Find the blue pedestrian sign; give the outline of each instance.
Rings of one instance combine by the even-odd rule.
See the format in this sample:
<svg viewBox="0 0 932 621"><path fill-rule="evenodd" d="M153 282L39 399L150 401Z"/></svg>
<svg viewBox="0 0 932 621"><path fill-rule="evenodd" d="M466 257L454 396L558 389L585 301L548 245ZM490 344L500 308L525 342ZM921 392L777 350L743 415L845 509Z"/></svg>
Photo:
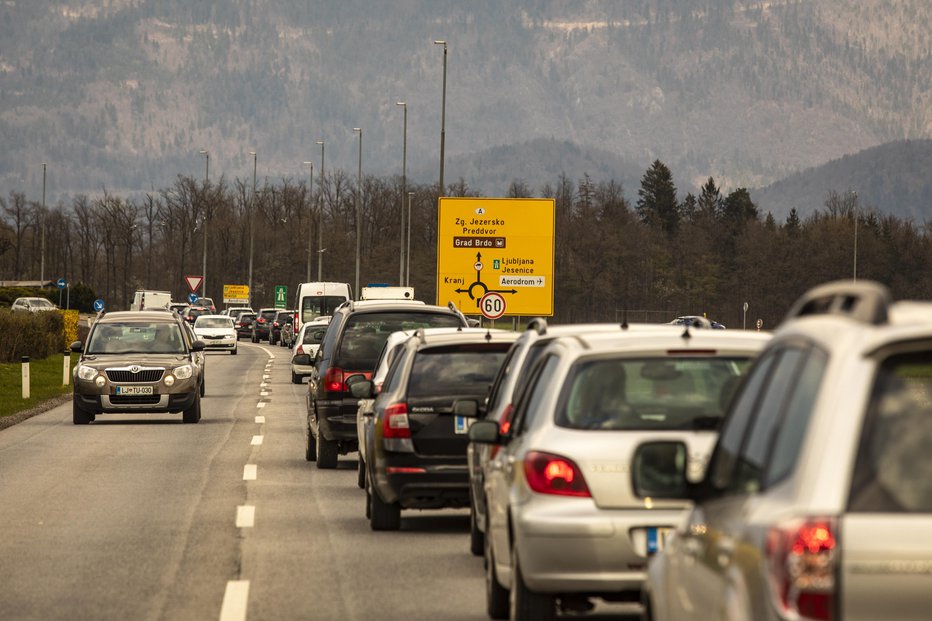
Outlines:
<svg viewBox="0 0 932 621"><path fill-rule="evenodd" d="M63 278L59 278L56 284L59 289L64 289L66 285L67 284L65 279Z"/></svg>
<svg viewBox="0 0 932 621"><path fill-rule="evenodd" d="M189 303L193 305L197 302L199 296L195 293L189 293L188 298Z"/></svg>
<svg viewBox="0 0 932 621"><path fill-rule="evenodd" d="M100 312L104 310L105 306L103 299L98 299L93 303L93 307L96 312Z"/></svg>

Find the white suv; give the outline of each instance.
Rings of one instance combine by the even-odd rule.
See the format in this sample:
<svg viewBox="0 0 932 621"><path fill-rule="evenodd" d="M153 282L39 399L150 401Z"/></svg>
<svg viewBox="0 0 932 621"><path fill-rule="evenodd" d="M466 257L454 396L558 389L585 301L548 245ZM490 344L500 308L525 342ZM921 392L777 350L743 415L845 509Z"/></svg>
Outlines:
<svg viewBox="0 0 932 621"><path fill-rule="evenodd" d="M646 504L687 498L696 504L671 537L665 550L652 559L643 595L647 620L807 620L930 619L932 606L932 303L892 302L886 288L871 282L834 282L812 289L798 301L750 372L732 404L703 481L690 483L682 466L688 446L678 441L646 442L637 449L632 473L636 491Z"/></svg>

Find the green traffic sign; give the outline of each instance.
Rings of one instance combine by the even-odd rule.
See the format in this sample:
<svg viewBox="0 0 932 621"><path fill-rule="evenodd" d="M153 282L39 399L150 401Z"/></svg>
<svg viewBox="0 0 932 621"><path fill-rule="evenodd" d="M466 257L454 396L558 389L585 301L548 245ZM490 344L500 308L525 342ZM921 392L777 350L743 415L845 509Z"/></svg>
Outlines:
<svg viewBox="0 0 932 621"><path fill-rule="evenodd" d="M275 285L275 308L279 308L283 309L287 308L287 286L281 285Z"/></svg>

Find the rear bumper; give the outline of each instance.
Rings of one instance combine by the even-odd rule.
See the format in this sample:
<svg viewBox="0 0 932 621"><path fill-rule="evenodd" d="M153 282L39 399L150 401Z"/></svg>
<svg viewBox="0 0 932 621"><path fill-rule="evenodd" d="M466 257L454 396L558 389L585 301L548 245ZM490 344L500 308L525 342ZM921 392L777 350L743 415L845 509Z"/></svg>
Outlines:
<svg viewBox="0 0 932 621"><path fill-rule="evenodd" d="M614 594L639 591L646 576L648 557L646 546L646 530L651 527L673 528L682 518L682 510L599 509L589 498L541 498L515 509L514 515L514 536L524 579L528 587L535 591L555 593L601 593Z"/></svg>
<svg viewBox="0 0 932 621"><path fill-rule="evenodd" d="M424 458L415 454L393 454L387 458L383 453L376 456L371 471L377 491L383 500L390 503L397 502L404 508L434 509L445 508L461 508L469 506L469 480L465 460Z"/></svg>

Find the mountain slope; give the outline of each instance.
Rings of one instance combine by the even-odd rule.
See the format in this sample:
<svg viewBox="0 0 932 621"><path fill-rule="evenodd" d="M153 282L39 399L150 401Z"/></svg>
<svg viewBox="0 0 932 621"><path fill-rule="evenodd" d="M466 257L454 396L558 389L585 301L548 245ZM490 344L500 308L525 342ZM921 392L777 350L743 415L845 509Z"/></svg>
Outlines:
<svg viewBox="0 0 932 621"><path fill-rule="evenodd" d="M932 137L931 3L921 0L636 1L493 0L481 3L423 0L374 3L364 0L230 0L222 4L201 0L9 0L0 7L0 131L6 147L0 154L0 191L22 189L33 195L41 185L41 162L49 162L49 192L145 190L170 183L178 173L200 175L202 147L210 150L214 175L248 178L255 149L260 177L304 176L303 160L317 160L316 139L326 140L327 168L356 169L358 143L352 127L362 127L365 173L400 174L403 116L397 100L408 101L408 164L432 180L438 160L443 54L435 39L446 39L449 45L446 122L447 181L463 176L470 185L501 194L491 181L523 176L511 170L456 170L453 163L474 152L545 138L648 166L657 157L697 185L711 174L725 187L764 185L793 172L891 140Z"/></svg>

